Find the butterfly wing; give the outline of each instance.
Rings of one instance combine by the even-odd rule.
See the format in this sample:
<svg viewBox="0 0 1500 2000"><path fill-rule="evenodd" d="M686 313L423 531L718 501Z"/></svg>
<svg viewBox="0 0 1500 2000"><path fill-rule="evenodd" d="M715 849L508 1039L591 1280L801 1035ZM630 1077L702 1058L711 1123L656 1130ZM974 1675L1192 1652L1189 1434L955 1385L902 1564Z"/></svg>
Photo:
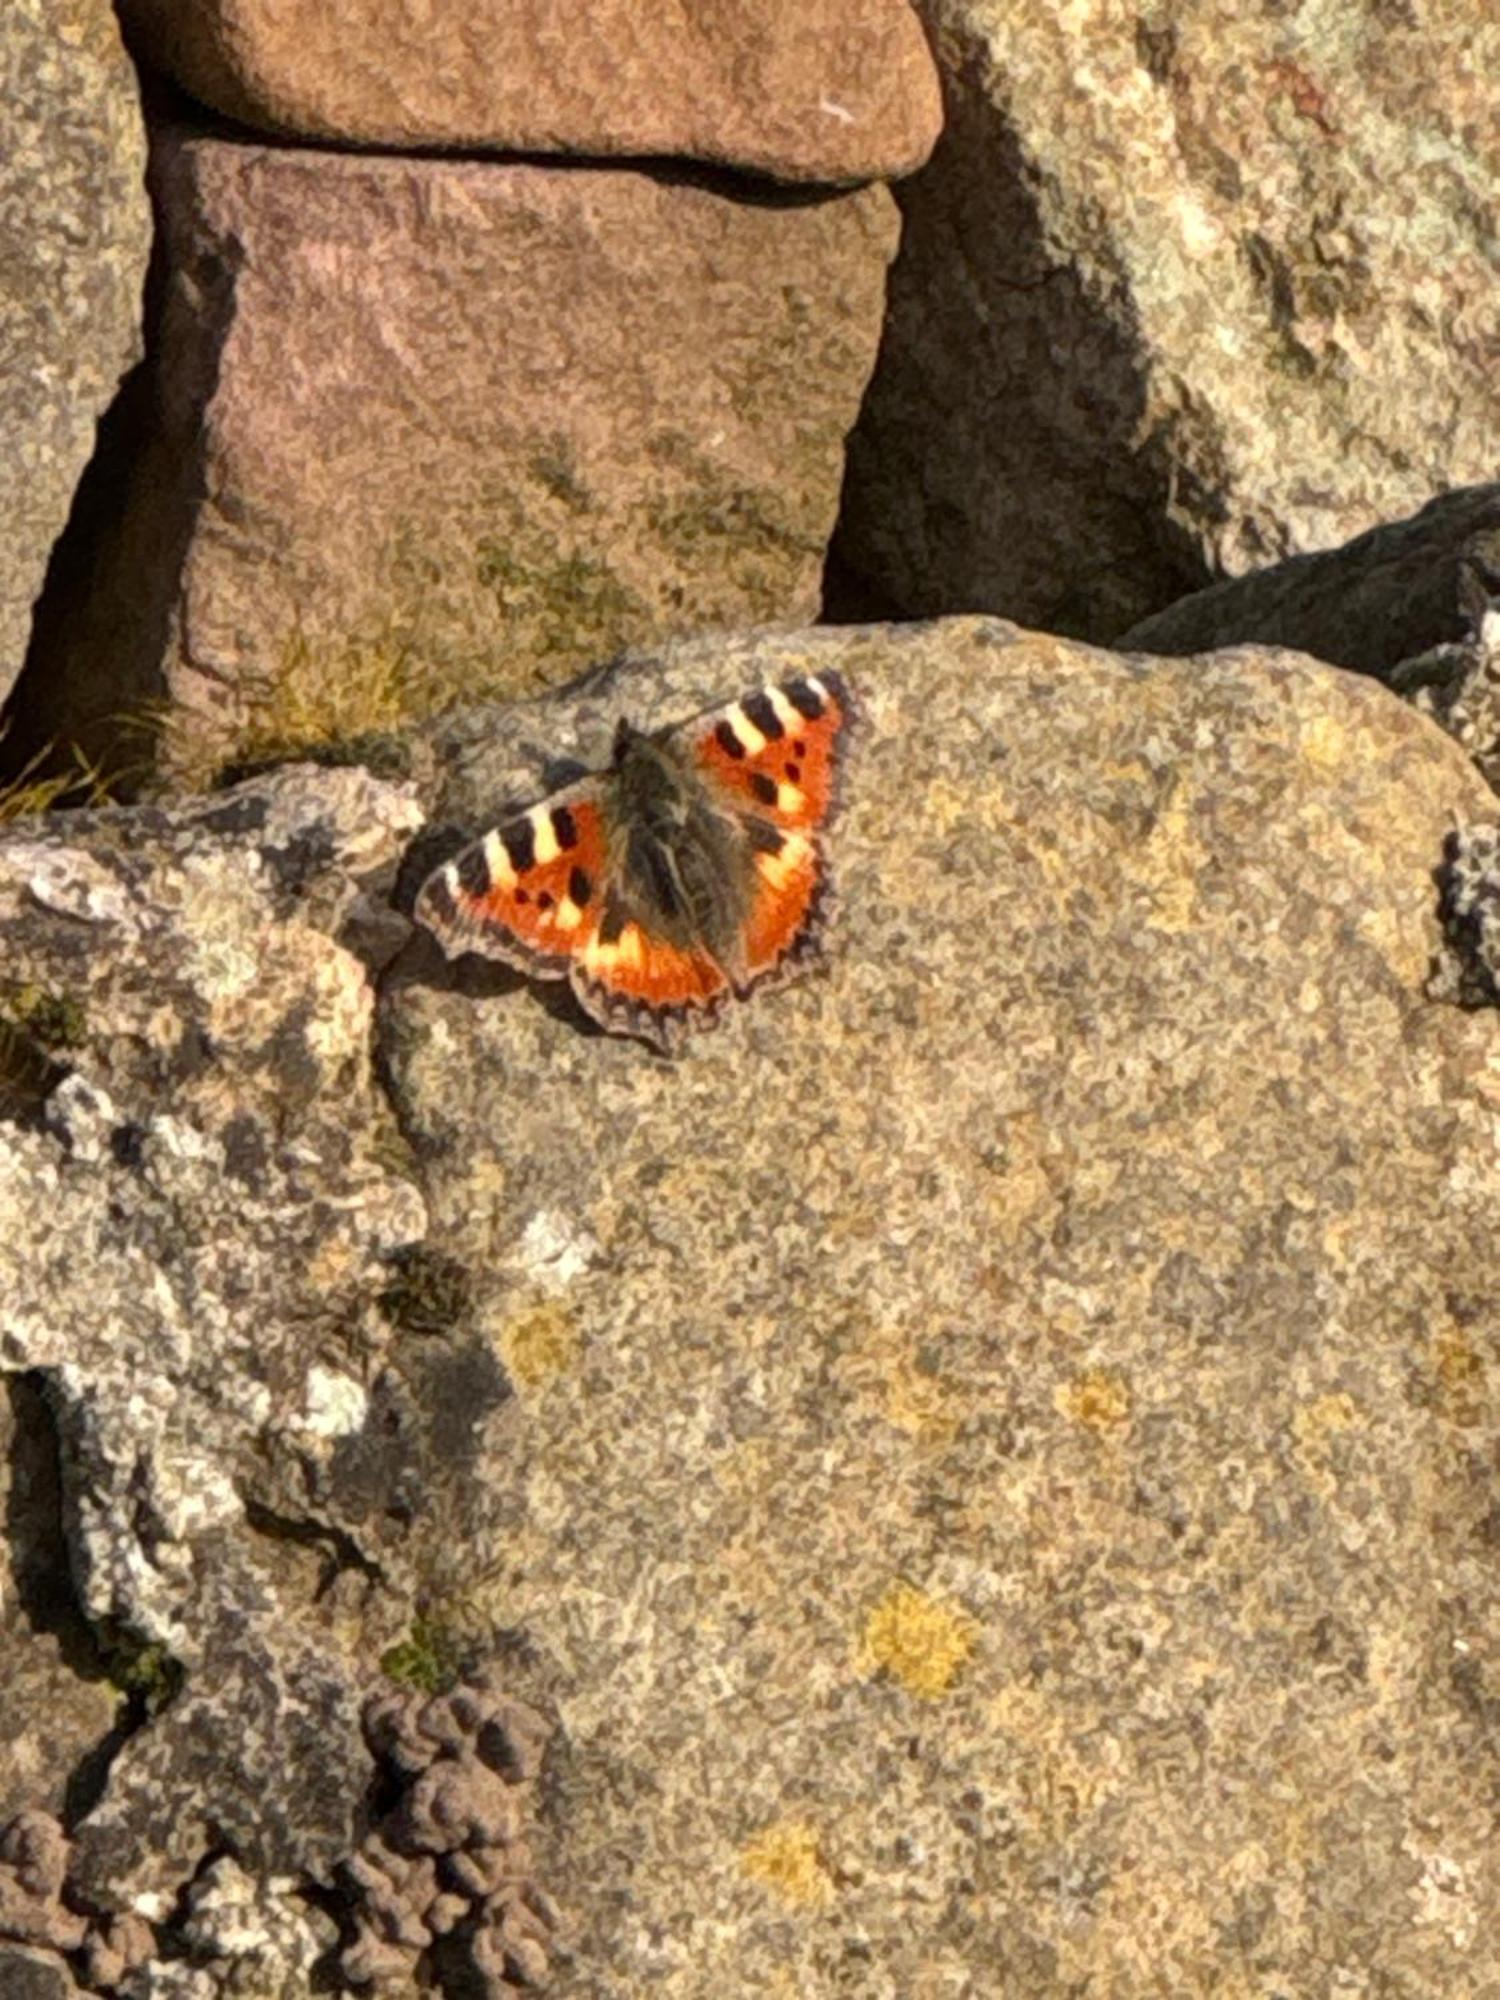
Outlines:
<svg viewBox="0 0 1500 2000"><path fill-rule="evenodd" d="M450 956L476 951L537 978L570 980L582 1005L608 1032L635 1036L671 1051L687 1031L714 1021L731 988L731 974L713 953L663 937L619 881L615 858L623 849L611 776L601 773L557 793L492 829L434 872L418 893L414 912ZM708 793L743 826L749 881L742 950L735 954L733 988L742 993L774 973L785 976L818 951L833 892L820 836L838 808L840 767L858 711L843 677L831 671L786 681L694 718L669 734Z"/></svg>
<svg viewBox="0 0 1500 2000"><path fill-rule="evenodd" d="M683 725L692 734L695 765L716 795L739 812L748 837L753 872L746 925L742 992L774 973L787 974L818 951L833 901L831 879L821 837L839 809L841 768L859 713L844 677L830 670L769 686Z"/></svg>
<svg viewBox="0 0 1500 2000"><path fill-rule="evenodd" d="M728 978L711 956L679 949L634 918L611 879L608 777L594 777L552 796L485 833L431 875L418 893L414 913L450 957L473 951L540 979L570 978L582 1006L608 1031L642 1038L665 1050L673 1047L686 1028L711 1018L728 989Z"/></svg>
<svg viewBox="0 0 1500 2000"><path fill-rule="evenodd" d="M451 958L470 951L499 960L537 978L564 978L598 933L602 918L608 860L602 779L591 778L555 794L482 835L429 877L417 895L414 912Z"/></svg>

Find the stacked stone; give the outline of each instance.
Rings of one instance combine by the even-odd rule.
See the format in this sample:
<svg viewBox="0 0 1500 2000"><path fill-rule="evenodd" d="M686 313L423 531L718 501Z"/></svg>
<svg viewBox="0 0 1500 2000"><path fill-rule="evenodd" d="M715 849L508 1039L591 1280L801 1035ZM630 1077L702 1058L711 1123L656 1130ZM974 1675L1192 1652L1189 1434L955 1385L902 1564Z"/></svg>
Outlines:
<svg viewBox="0 0 1500 2000"><path fill-rule="evenodd" d="M348 736L350 721L553 683L622 648L685 631L815 616L850 430L875 359L898 212L882 181L921 164L940 126L939 82L908 0L833 0L794 11L767 0L726 13L712 0L617 0L580 11L562 0L361 0L333 11L316 0L129 0L120 10L136 56L197 100L153 132L151 173L164 277L154 335L154 390L112 524L81 554L80 587L44 640L56 669L28 693L32 728L98 745L122 712L167 701L167 761L182 770L251 753L264 736Z"/></svg>

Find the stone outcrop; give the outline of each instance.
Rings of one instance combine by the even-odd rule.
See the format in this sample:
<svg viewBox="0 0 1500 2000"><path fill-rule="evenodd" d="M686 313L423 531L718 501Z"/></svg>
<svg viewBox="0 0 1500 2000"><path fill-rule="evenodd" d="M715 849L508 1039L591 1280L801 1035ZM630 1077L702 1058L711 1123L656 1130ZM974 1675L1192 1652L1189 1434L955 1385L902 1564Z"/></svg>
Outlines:
<svg viewBox="0 0 1500 2000"><path fill-rule="evenodd" d="M82 813L0 834L0 926L11 1042L29 1045L0 1149L0 1368L42 1378L61 1468L60 1512L80 1614L173 1658L38 1892L51 1910L148 1921L157 1951L124 1989L157 2000L300 1989L318 1958L458 1995L563 1970L559 1990L708 1993L1080 1989L1222 1995L1250 1950L1262 1986L1390 1983L1430 2000L1482 1984L1499 1913L1487 1796L1499 1603L1493 1559L1496 1013L1434 997L1443 941L1486 951L1494 799L1455 743L1377 683L1271 648L1182 660L1123 658L983 619L680 643L528 702L454 716L404 739L407 778L294 768L190 805ZM598 761L620 713L651 726L784 675L833 667L857 688L868 716L833 845L843 901L822 972L739 1006L675 1062L589 1025L511 973L443 959L400 915L435 856L570 761ZM366 1702L379 1663L427 1688L468 1655L490 1665L475 1694ZM47 1977L47 1935L23 1912L8 1950Z"/></svg>
<svg viewBox="0 0 1500 2000"><path fill-rule="evenodd" d="M813 616L842 474L843 443L873 361L897 216L885 189L793 200L711 187L681 176L280 150L177 132L159 139L153 170L170 278L156 361L157 408L117 526L49 632L47 668L27 684L29 730L139 759L142 716L162 731L160 757L178 775L293 749L481 692L522 691L673 631Z"/></svg>
<svg viewBox="0 0 1500 2000"><path fill-rule="evenodd" d="M1445 835L1492 804L1458 748L1379 685L1276 650L1134 663L983 621L691 647L545 702L453 722L442 733L436 819L466 830L537 790L548 759L597 761L620 712L651 725L779 675L836 665L862 693L871 721L834 845L843 899L825 975L740 1007L675 1063L582 1027L542 989L480 965L448 974L423 944L389 981L384 1021L390 1087L425 1170L434 1248L470 1272L469 1312L504 1360L526 1415L493 1468L494 1539L454 1549L429 1586L525 1639L508 1684L563 1717L546 1791L544 1881L573 1921L582 1991L718 1992L1154 1991L1223 1995L1250 1951L1258 1981L1292 1992L1394 1980L1432 2000L1480 1980L1498 1907L1486 1796L1496 1620L1492 1495L1496 1021L1428 998Z"/></svg>
<svg viewBox="0 0 1500 2000"><path fill-rule="evenodd" d="M0 840L0 1072L9 1086L0 1138L0 1371L34 1385L27 1437L61 1461L53 1546L65 1546L75 1603L108 1654L113 1679L150 1689L132 1731L89 1747L96 1767L69 1870L89 1908L128 1912L142 1895L173 1899L217 1838L264 1876L319 1870L349 1848L365 1782L358 1709L380 1654L407 1622L398 1545L418 1503L372 1473L359 1434L392 1412L391 1323L378 1307L396 1247L423 1237L426 1213L369 1070L373 991L355 944L381 934L360 884L391 865L421 817L409 792L350 773L301 773L169 816L138 810L20 823ZM32 1723L13 1709L0 1754L0 1794L15 1799ZM5 1624L3 1680L20 1697L8 1660L30 1637Z"/></svg>
<svg viewBox="0 0 1500 2000"><path fill-rule="evenodd" d="M95 439L95 426L141 348L141 297L150 242L150 214L144 186L145 144L136 83L109 0L9 0L0 27L0 100L4 104L5 138L0 157L0 437L0 701L4 700L26 656L33 605Z"/></svg>
<svg viewBox="0 0 1500 2000"><path fill-rule="evenodd" d="M1500 197L1493 113L1500 26L1464 1L1340 12L1312 37L1290 37L1285 18L1224 1L1139 15L1098 4L1041 11L1022 0L923 0L947 94L947 126L929 167L899 190L906 225L879 368L852 444L840 555L893 612L993 609L1037 625L1108 639L1187 589L1349 538L1411 512L1444 488L1492 478L1500 409L1500 290L1488 231Z"/></svg>
<svg viewBox="0 0 1500 2000"><path fill-rule="evenodd" d="M905 0L828 0L792 8L767 0L727 9L713 0L619 0L582 9L563 0L355 0L334 10L316 0L125 0L120 9L140 53L199 99L253 128L300 138L430 150L437 147L598 157L688 157L795 181L846 182L893 177L917 168L930 152L942 117L937 77L919 20Z"/></svg>

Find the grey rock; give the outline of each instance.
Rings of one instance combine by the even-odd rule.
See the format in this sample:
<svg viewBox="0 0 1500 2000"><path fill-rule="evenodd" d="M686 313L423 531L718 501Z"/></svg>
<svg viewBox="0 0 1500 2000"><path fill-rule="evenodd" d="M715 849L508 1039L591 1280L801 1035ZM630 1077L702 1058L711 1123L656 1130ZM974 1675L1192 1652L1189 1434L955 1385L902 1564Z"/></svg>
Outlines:
<svg viewBox="0 0 1500 2000"><path fill-rule="evenodd" d="M96 424L141 349L141 297L152 232L144 184L145 142L136 83L109 0L9 0L0 29L0 99L5 105L5 141L0 157L0 431L6 446L0 461L0 702L8 692L26 655L34 600L41 588L52 546L65 525L77 482L93 451Z"/></svg>
<svg viewBox="0 0 1500 2000"><path fill-rule="evenodd" d="M370 970L349 947L374 883L385 898L399 853L422 818L411 790L348 772L301 769L174 810L144 807L17 823L0 836L0 1013L14 1038L48 1037L43 1101L0 1131L0 1372L23 1371L46 1390L60 1459L59 1522L77 1605L99 1634L123 1635L155 1675L149 1719L120 1746L70 1852L69 1880L102 1909L168 1911L212 1843L228 1838L245 1867L275 1874L327 1868L349 1843L369 1770L359 1737L359 1706L382 1650L408 1621L399 1520L375 1470L347 1482L344 1455L377 1449L365 1432L389 1396L391 1323L379 1307L393 1251L423 1236L426 1211L371 1070L374 994Z"/></svg>
<svg viewBox="0 0 1500 2000"><path fill-rule="evenodd" d="M218 2000L221 1995L245 1996L245 2000L304 2000L315 1991L314 1968L336 1939L336 1925L283 1882L268 1881L249 1874L232 1858L224 1855L210 1865L188 1888L180 1939L189 1949L190 1961L156 1959L132 1973L120 1985L125 2000Z"/></svg>
<svg viewBox="0 0 1500 2000"><path fill-rule="evenodd" d="M72 2000L78 1991L65 1962L55 1956L10 1943L0 1942L0 1990L8 2000Z"/></svg>
<svg viewBox="0 0 1500 2000"><path fill-rule="evenodd" d="M1391 679L1403 661L1468 637L1474 617L1463 600L1463 569L1500 531L1500 485L1489 483L1438 496L1409 518L1383 523L1341 546L1296 556L1193 593L1131 627L1118 641L1120 649L1181 656L1249 642L1290 647L1350 669Z"/></svg>
<svg viewBox="0 0 1500 2000"><path fill-rule="evenodd" d="M1489 1982L1500 1897L1490 1859L1495 1582L1491 1303L1496 1294L1495 1014L1434 1003L1424 988L1441 935L1434 876L1450 826L1485 818L1490 794L1457 746L1380 685L1271 648L1179 661L1118 658L985 619L684 645L558 696L445 724L433 819L467 831L541 788L549 759L599 760L618 714L655 725L787 673L838 667L870 711L834 847L843 900L824 973L738 1007L675 1062L579 1024L539 989L413 951L391 975L382 1018L387 1077L427 1176L431 1247L470 1271L469 1310L516 1387L474 1470L490 1509L424 1572L432 1598L504 1643L507 1688L559 1717L539 1792L536 1874L569 1917L569 1996L1106 1992L1204 1994L1390 1987L1433 2000Z"/></svg>
<svg viewBox="0 0 1500 2000"><path fill-rule="evenodd" d="M1342 9L1315 38L1291 43L1282 16L1221 0L1132 12L1094 3L1040 12L1024 0L920 0L945 82L946 128L929 165L897 190L905 221L880 361L851 442L839 554L894 613L992 610L1036 626L1107 640L1185 591L1304 552L1338 545L1449 488L1493 478L1500 416L1500 282L1491 223L1500 199L1500 155L1492 142L1500 25L1468 0Z"/></svg>

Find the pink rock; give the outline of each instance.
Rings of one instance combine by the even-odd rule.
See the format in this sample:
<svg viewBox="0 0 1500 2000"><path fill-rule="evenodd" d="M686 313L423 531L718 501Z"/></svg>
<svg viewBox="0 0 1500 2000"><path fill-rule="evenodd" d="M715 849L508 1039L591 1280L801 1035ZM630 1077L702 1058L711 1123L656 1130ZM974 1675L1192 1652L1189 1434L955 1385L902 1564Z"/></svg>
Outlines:
<svg viewBox="0 0 1500 2000"><path fill-rule="evenodd" d="M138 48L201 100L256 128L315 139L343 139L392 148L445 146L602 156L689 156L796 180L853 181L908 173L928 156L942 122L938 79L920 24L906 0L745 0L731 8L712 0L523 0L322 0L122 0L121 10Z"/></svg>
<svg viewBox="0 0 1500 2000"><path fill-rule="evenodd" d="M153 168L168 279L155 429L74 619L55 635L30 726L107 750L121 739L120 716L166 707L166 761L181 772L390 725L402 715L559 681L624 647L692 630L803 619L817 612L824 547L838 506L843 444L873 362L898 218L884 188L796 201L752 199L642 172L336 155L175 134L159 141Z"/></svg>

